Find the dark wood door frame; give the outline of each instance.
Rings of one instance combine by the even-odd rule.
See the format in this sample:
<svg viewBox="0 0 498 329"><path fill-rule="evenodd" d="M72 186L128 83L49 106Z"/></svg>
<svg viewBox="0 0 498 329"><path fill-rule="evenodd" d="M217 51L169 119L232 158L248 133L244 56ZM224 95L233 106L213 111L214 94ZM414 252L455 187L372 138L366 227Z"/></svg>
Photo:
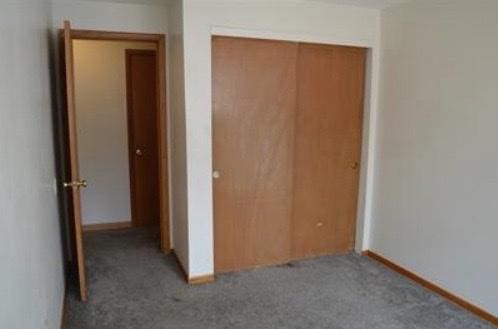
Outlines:
<svg viewBox="0 0 498 329"><path fill-rule="evenodd" d="M76 30L72 29L70 35L71 40L94 40L117 41L137 41L155 43L157 50L156 56L157 60L157 89L158 129L159 177L158 182L159 186L160 228L161 250L165 253L171 252L169 215L169 188L168 165L168 146L167 123L166 80L166 60L165 35L161 34L135 33L86 30Z"/></svg>

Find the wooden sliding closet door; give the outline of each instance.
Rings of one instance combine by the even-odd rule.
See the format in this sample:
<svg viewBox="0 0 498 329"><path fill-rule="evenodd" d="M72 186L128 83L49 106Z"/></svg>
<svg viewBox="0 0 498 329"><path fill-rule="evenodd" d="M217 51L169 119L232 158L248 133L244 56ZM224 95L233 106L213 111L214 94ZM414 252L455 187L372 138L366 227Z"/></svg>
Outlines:
<svg viewBox="0 0 498 329"><path fill-rule="evenodd" d="M364 87L365 57L365 49L324 45L300 44L298 59L298 82L295 142L294 191L292 229L292 258L296 259L349 251L354 247L357 201L358 193Z"/></svg>
<svg viewBox="0 0 498 329"><path fill-rule="evenodd" d="M214 222L215 271L219 272L243 269L263 265L283 263L290 259L290 241L292 192L294 124L295 111L297 43L221 37L214 37L212 41L213 75L213 118Z"/></svg>

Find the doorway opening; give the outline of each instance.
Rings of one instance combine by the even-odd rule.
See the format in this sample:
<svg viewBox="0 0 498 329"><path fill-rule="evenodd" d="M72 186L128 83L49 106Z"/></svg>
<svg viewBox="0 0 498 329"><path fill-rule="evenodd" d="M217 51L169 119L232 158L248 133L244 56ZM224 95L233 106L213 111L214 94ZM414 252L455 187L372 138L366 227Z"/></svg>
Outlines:
<svg viewBox="0 0 498 329"><path fill-rule="evenodd" d="M64 117L65 133L63 137L66 150L65 164L67 168L64 185L68 192L68 214L71 231L72 261L79 280L80 296L84 302L88 297L84 251L84 233L113 229L134 228L150 232L157 241L157 245L165 254L170 251L167 154L165 35L79 30L71 29L69 22L65 22L60 38L63 55L66 102Z"/></svg>

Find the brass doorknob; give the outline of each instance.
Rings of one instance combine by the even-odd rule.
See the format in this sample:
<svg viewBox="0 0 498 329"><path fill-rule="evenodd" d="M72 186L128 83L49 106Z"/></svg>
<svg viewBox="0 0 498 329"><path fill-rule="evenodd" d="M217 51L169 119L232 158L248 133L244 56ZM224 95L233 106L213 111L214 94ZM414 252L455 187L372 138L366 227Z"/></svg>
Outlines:
<svg viewBox="0 0 498 329"><path fill-rule="evenodd" d="M83 179L84 180L77 181L65 182L63 183L64 187L68 188L69 187L84 187L86 188L88 184L87 185L87 181Z"/></svg>
<svg viewBox="0 0 498 329"><path fill-rule="evenodd" d="M359 164L358 162L354 162L350 165L351 169L358 169L359 165Z"/></svg>
<svg viewBox="0 0 498 329"><path fill-rule="evenodd" d="M135 153L136 153L137 156L142 156L143 153L142 152L140 149L136 149Z"/></svg>

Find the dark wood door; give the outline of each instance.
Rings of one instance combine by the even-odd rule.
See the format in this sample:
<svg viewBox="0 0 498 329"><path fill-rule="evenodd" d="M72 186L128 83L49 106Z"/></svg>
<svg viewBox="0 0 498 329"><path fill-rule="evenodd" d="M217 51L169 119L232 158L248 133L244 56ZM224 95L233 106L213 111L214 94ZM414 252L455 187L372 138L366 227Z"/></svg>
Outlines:
<svg viewBox="0 0 498 329"><path fill-rule="evenodd" d="M157 87L157 65L156 50L126 50L127 91L128 113L128 126L130 171L132 221L135 226L155 225L159 223L159 188L158 184L159 166L158 132Z"/></svg>
<svg viewBox="0 0 498 329"><path fill-rule="evenodd" d="M212 41L213 80L213 166L215 171L214 188L214 230L215 272L221 272L287 262L290 256L290 228L292 193L292 177L294 117L295 108L297 43L221 37L214 37Z"/></svg>
<svg viewBox="0 0 498 329"><path fill-rule="evenodd" d="M61 36L62 44L61 50L63 53L64 63L63 67L64 73L64 81L66 101L65 105L64 122L64 144L67 151L68 169L68 180L63 183L68 192L68 200L71 200L69 207L70 224L72 236L73 253L78 277L80 297L82 301L86 301L88 297L85 262L82 231L82 222L81 203L80 188L86 187L86 181L80 178L79 173L76 120L75 99L74 66L72 35L71 26L69 21L65 21Z"/></svg>
<svg viewBox="0 0 498 329"><path fill-rule="evenodd" d="M300 44L298 60L298 81L295 141L294 186L292 230L292 257L296 259L321 255L345 252L354 249L359 176L364 88L365 57L365 49L324 45Z"/></svg>

